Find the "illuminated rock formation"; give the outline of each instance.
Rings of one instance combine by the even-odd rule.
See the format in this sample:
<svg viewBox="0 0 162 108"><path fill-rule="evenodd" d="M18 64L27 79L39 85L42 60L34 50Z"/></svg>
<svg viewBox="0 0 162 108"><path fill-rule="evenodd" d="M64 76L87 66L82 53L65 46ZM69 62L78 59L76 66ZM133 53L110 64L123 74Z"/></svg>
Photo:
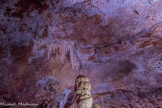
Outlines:
<svg viewBox="0 0 162 108"><path fill-rule="evenodd" d="M87 77L80 75L76 78L75 85L75 87L77 99L77 108L91 108L92 106L92 99L93 101L92 97L91 92L90 93L91 86L89 82L89 79Z"/></svg>

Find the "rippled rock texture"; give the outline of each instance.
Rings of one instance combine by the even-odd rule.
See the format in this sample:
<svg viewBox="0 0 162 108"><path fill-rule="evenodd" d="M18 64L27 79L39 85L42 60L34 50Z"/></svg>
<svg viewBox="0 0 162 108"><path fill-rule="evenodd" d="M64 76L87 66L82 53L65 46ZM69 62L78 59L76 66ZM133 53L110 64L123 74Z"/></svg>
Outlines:
<svg viewBox="0 0 162 108"><path fill-rule="evenodd" d="M64 108L66 103L71 102L71 104L75 104L76 102L72 100L74 96L73 93L76 77L81 74L87 76L91 85L91 91L93 99L92 107L111 108L162 108L162 4L162 0L1 0L0 3L0 96L0 102L20 102L37 103L39 108Z"/></svg>

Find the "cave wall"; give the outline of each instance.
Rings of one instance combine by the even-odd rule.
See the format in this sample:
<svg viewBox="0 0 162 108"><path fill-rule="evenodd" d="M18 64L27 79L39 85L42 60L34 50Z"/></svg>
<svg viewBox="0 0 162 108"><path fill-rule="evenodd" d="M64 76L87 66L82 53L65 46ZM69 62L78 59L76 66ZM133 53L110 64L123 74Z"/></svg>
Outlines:
<svg viewBox="0 0 162 108"><path fill-rule="evenodd" d="M162 82L162 19L162 0L77 0L15 0L11 1L7 0L1 0L0 3L0 82L0 102L32 102L54 108L63 107L71 91L73 91L76 77L81 74L86 75L89 79L92 87L93 105L98 104L101 108L116 107L154 108L158 108L162 107Z"/></svg>

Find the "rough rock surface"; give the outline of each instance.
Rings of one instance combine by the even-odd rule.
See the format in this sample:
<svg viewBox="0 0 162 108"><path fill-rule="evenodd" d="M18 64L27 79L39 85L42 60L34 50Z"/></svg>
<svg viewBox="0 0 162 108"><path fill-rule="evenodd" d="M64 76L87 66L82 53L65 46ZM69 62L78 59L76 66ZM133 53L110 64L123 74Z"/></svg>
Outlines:
<svg viewBox="0 0 162 108"><path fill-rule="evenodd" d="M92 102L93 100L92 95L90 91L91 90L91 86L89 82L89 79L85 76L80 75L80 76L77 77L75 81L75 89L77 100L76 99L77 103L77 108L92 108Z"/></svg>
<svg viewBox="0 0 162 108"><path fill-rule="evenodd" d="M78 75L83 74L89 78L91 85L91 91L93 98L93 108L96 104L102 108L162 108L162 4L162 0L0 0L0 102L8 103L21 102L36 103L41 108L55 108L59 107L62 108L69 100L68 96L74 97L70 94L74 88L75 79ZM23 106L15 106L19 108Z"/></svg>

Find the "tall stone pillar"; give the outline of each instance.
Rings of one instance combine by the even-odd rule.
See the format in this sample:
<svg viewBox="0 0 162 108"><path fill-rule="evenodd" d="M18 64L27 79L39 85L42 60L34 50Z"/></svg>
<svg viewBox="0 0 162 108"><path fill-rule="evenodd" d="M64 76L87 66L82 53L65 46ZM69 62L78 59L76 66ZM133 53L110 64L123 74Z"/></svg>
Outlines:
<svg viewBox="0 0 162 108"><path fill-rule="evenodd" d="M91 90L91 86L89 82L89 80L86 76L80 75L76 78L75 83L75 90L77 98L76 102L77 100L77 108L92 108L92 103L93 99L90 91Z"/></svg>

